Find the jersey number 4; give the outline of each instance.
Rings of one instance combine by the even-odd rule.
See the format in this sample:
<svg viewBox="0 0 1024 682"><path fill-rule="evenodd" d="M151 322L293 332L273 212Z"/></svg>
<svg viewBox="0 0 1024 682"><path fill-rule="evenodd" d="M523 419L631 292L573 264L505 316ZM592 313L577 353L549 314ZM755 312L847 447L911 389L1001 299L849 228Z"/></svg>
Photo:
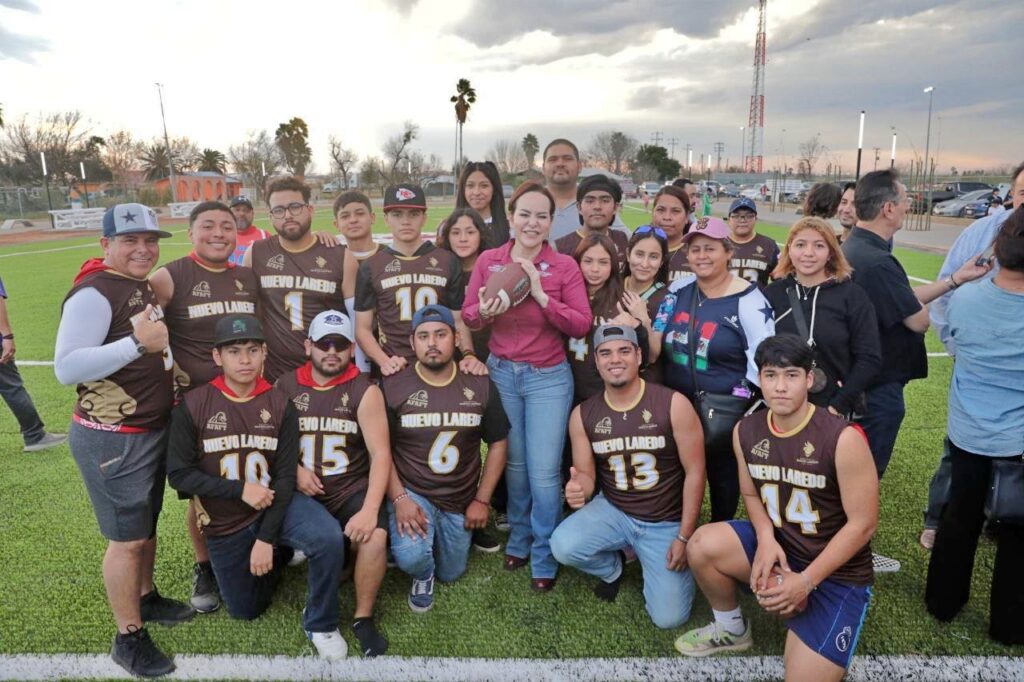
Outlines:
<svg viewBox="0 0 1024 682"><path fill-rule="evenodd" d="M648 490L654 487L659 479L659 473L656 468L657 460L653 454L644 452L630 454L630 465L633 469L632 486L634 490ZM608 458L608 464L614 475L616 488L622 491L629 491L630 481L627 475L624 455L614 455Z"/></svg>
<svg viewBox="0 0 1024 682"><path fill-rule="evenodd" d="M317 461L316 450L317 434L304 434L300 440L300 446L302 465L307 469L322 476L329 476L342 474L346 472L350 462L348 455L343 449L346 445L346 436L334 434L322 436L323 444L319 458L320 470L316 468Z"/></svg>
<svg viewBox="0 0 1024 682"><path fill-rule="evenodd" d="M806 535L812 535L817 533L816 525L819 521L819 513L812 508L809 490L801 488L792 488L789 500L785 508L785 518L787 522L799 525L801 532ZM769 516L776 527L782 527L782 518L780 514L780 493L778 484L763 484L761 488L761 498Z"/></svg>

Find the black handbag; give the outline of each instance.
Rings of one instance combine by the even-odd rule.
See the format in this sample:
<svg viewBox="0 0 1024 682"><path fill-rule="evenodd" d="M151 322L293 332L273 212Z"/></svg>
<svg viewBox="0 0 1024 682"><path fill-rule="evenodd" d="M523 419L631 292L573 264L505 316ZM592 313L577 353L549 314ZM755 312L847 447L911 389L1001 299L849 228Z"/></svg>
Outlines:
<svg viewBox="0 0 1024 682"><path fill-rule="evenodd" d="M696 359L695 344L697 343L695 317L698 285L694 282L690 308L688 337L687 342L690 369L695 397L694 406L700 419L703 430L706 454L726 449L732 451L732 432L737 422L745 416L752 403L752 399L728 394L712 394L699 389L696 367Z"/></svg>
<svg viewBox="0 0 1024 682"><path fill-rule="evenodd" d="M1024 460L1020 457L1010 457L1006 458L993 458L989 491L986 498L984 511L990 521L1012 525L1024 525Z"/></svg>

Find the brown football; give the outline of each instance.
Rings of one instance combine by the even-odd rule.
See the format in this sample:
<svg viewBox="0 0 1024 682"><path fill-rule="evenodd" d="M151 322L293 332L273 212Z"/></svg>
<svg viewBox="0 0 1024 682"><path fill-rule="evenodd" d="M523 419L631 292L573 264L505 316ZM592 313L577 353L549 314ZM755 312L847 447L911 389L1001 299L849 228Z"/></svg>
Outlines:
<svg viewBox="0 0 1024 682"><path fill-rule="evenodd" d="M508 302L509 307L513 307L521 303L529 296L531 288L530 279L521 265L513 262L494 267L486 283L483 299L489 301L496 297Z"/></svg>

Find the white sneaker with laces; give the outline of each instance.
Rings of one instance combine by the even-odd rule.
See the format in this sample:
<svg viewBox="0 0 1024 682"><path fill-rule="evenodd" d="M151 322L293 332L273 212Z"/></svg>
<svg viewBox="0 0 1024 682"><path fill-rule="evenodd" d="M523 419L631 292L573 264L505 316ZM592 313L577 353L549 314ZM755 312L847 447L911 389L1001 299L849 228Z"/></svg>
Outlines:
<svg viewBox="0 0 1024 682"><path fill-rule="evenodd" d="M314 646L320 656L329 660L337 660L345 658L348 652L348 648L347 643L338 630L327 632L306 632L307 636Z"/></svg>
<svg viewBox="0 0 1024 682"><path fill-rule="evenodd" d="M298 549L294 549L294 553L287 563L287 567L294 567L302 564L307 560L307 556L302 551Z"/></svg>

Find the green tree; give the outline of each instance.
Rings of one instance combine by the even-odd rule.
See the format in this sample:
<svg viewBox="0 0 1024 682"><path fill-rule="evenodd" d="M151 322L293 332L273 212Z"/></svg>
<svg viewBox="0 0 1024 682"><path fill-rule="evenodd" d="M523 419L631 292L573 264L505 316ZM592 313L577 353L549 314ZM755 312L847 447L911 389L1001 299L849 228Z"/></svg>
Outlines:
<svg viewBox="0 0 1024 682"><path fill-rule="evenodd" d="M456 127L457 138L456 145L456 176L462 164L458 162L464 157L463 146L463 128L472 104L476 102L477 94L468 79L462 78L457 81L456 93L450 97L450 102L455 103Z"/></svg>
<svg viewBox="0 0 1024 682"><path fill-rule="evenodd" d="M308 143L309 131L308 126L302 118L294 117L287 122L280 124L275 133L275 140L283 155L287 166L294 175L304 176L311 159L311 150Z"/></svg>
<svg viewBox="0 0 1024 682"><path fill-rule="evenodd" d="M668 150L664 147L657 145L642 145L637 149L635 162L637 166L651 168L657 175L659 181L664 181L670 178L678 177L680 170L679 162L669 157Z"/></svg>
<svg viewBox="0 0 1024 682"><path fill-rule="evenodd" d="M198 171L216 172L223 174L226 168L227 160L223 153L215 149L204 148L195 161Z"/></svg>
<svg viewBox="0 0 1024 682"><path fill-rule="evenodd" d="M154 142L143 148L139 156L139 160L147 180L153 181L169 177L169 163L167 149L165 145ZM174 172L178 172L177 167Z"/></svg>
<svg viewBox="0 0 1024 682"><path fill-rule="evenodd" d="M540 152L539 142L536 136L532 133L528 133L522 140L521 145L527 159L527 168L530 169L534 168L536 156Z"/></svg>

